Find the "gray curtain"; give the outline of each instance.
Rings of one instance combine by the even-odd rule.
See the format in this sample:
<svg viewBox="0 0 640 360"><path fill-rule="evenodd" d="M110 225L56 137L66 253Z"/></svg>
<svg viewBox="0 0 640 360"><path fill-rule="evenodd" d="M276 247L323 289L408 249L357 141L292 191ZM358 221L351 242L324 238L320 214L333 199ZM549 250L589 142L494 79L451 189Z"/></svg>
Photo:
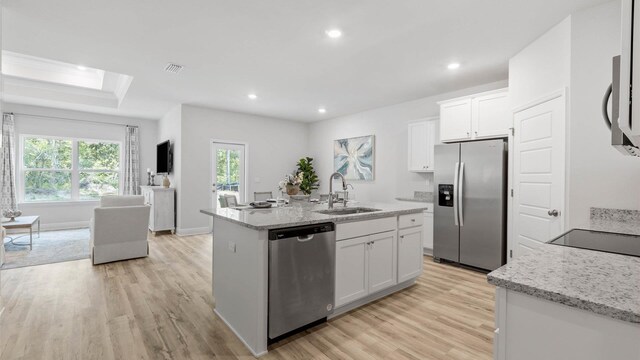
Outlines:
<svg viewBox="0 0 640 360"><path fill-rule="evenodd" d="M14 115L9 113L4 113L2 121L2 142L0 143L2 155L0 162L1 180L0 197L0 206L1 210L10 210L17 209L17 200L15 174L15 130Z"/></svg>
<svg viewBox="0 0 640 360"><path fill-rule="evenodd" d="M140 195L140 179L139 156L140 151L139 146L139 128L132 126L126 126L125 146L124 171L124 189L123 193L126 195Z"/></svg>

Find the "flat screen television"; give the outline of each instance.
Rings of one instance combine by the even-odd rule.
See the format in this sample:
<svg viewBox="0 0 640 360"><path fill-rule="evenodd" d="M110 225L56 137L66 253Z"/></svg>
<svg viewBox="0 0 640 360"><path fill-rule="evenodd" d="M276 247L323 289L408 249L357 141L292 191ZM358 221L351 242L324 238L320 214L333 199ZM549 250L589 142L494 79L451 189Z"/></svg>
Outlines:
<svg viewBox="0 0 640 360"><path fill-rule="evenodd" d="M171 144L169 140L161 143L157 145L157 157L156 172L159 174L170 174L172 170L172 153Z"/></svg>

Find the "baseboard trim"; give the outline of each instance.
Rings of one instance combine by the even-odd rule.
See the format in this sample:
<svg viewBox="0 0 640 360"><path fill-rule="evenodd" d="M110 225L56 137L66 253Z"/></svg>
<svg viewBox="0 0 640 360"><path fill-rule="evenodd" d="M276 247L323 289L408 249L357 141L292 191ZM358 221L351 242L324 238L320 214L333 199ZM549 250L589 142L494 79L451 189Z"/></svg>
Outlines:
<svg viewBox="0 0 640 360"><path fill-rule="evenodd" d="M77 222L51 223L45 224L47 223L41 223L41 231L62 230L66 230L84 228L89 228L90 224L90 221L79 221ZM30 229L7 229L7 234L24 233L28 233ZM36 232L37 230L37 224L34 224L33 231Z"/></svg>
<svg viewBox="0 0 640 360"><path fill-rule="evenodd" d="M414 278L395 285L379 292L341 306L341 307L335 309L333 314L327 317L330 319L336 317L352 310L360 307L369 303L387 296L399 291L403 290L415 284L417 278Z"/></svg>
<svg viewBox="0 0 640 360"><path fill-rule="evenodd" d="M227 326L236 336L247 348L252 353L255 358L260 357L266 354L267 354L268 351L264 351L259 353L256 353L239 334L228 322L214 307L214 312Z"/></svg>
<svg viewBox="0 0 640 360"><path fill-rule="evenodd" d="M209 234L212 230L208 227L200 227L198 228L178 228L176 232L178 236L187 236L196 235Z"/></svg>

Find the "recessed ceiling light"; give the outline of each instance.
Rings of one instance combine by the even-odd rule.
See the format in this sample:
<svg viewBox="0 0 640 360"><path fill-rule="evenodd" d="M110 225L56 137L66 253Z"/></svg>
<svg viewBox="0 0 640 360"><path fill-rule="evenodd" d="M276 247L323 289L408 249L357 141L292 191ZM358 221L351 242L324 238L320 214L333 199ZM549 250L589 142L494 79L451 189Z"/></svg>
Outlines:
<svg viewBox="0 0 640 360"><path fill-rule="evenodd" d="M321 107L321 108L318 109L318 112L322 114L326 113L326 109Z"/></svg>
<svg viewBox="0 0 640 360"><path fill-rule="evenodd" d="M460 65L459 63L450 63L447 67L448 69L453 70L457 69L461 66Z"/></svg>
<svg viewBox="0 0 640 360"><path fill-rule="evenodd" d="M335 39L342 37L342 31L339 29L332 29L325 31L326 35L330 38Z"/></svg>
<svg viewBox="0 0 640 360"><path fill-rule="evenodd" d="M78 64L77 69L83 71L87 70L87 67L85 66L79 65Z"/></svg>
<svg viewBox="0 0 640 360"><path fill-rule="evenodd" d="M248 98L252 100L253 100L257 99L257 95L253 93L249 93L251 94L248 94Z"/></svg>

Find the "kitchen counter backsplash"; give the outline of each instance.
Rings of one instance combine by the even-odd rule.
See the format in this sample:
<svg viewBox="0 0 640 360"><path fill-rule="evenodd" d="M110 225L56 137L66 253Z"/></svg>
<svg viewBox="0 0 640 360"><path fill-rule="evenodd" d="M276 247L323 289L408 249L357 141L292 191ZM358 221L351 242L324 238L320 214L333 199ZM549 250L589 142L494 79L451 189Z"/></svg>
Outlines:
<svg viewBox="0 0 640 360"><path fill-rule="evenodd" d="M414 198L418 199L427 200L432 200L433 196L433 193L431 192L419 191L414 191Z"/></svg>
<svg viewBox="0 0 640 360"><path fill-rule="evenodd" d="M592 207L590 210L590 220L605 220L619 222L636 222L640 223L640 211L636 210L611 209L605 208L596 208Z"/></svg>
<svg viewBox="0 0 640 360"><path fill-rule="evenodd" d="M613 232L640 235L640 211L636 210L610 209L606 208L590 208L590 229L593 230Z"/></svg>
<svg viewBox="0 0 640 360"><path fill-rule="evenodd" d="M413 197L397 197L396 200L404 201L419 202L432 203L433 201L433 193L431 192L419 191L414 191L414 193Z"/></svg>

